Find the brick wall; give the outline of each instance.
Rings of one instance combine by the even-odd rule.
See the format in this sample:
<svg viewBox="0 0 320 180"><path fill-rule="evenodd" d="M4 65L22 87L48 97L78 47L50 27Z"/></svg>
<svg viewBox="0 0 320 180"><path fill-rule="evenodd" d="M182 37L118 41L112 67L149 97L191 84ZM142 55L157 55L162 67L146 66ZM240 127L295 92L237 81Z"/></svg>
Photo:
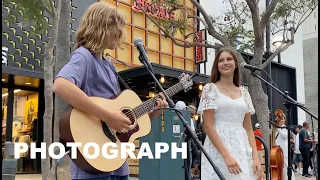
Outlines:
<svg viewBox="0 0 320 180"><path fill-rule="evenodd" d="M305 89L305 98L306 106L310 111L311 112L317 116L318 116L318 37L315 38L307 39L303 41L304 66ZM306 119L307 121L311 120L310 115L306 114ZM317 127L316 124L318 124L315 120L314 123L315 127Z"/></svg>

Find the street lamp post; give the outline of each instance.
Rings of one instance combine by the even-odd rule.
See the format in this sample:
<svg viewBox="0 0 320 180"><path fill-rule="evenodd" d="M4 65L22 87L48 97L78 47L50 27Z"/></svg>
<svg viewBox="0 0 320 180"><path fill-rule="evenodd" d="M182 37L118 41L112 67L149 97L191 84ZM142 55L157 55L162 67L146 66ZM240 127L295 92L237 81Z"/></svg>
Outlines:
<svg viewBox="0 0 320 180"><path fill-rule="evenodd" d="M281 52L279 52L278 57L278 63L281 63Z"/></svg>
<svg viewBox="0 0 320 180"><path fill-rule="evenodd" d="M283 47L285 44L282 36L276 36L272 41L272 45L277 48L279 48L281 46ZM281 50L278 55L278 63L281 63Z"/></svg>

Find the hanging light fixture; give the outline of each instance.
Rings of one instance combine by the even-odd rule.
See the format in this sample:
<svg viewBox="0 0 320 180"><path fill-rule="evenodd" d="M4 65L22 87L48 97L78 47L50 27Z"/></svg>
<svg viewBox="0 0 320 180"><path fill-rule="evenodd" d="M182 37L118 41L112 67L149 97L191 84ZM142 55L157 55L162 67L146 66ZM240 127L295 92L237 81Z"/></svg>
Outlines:
<svg viewBox="0 0 320 180"><path fill-rule="evenodd" d="M199 84L199 87L198 87L201 92L203 89L203 85L201 84Z"/></svg>
<svg viewBox="0 0 320 180"><path fill-rule="evenodd" d="M163 83L165 82L165 77L163 75L160 79L160 82Z"/></svg>
<svg viewBox="0 0 320 180"><path fill-rule="evenodd" d="M153 93L155 92L150 91L149 94L149 98L153 98L155 94Z"/></svg>

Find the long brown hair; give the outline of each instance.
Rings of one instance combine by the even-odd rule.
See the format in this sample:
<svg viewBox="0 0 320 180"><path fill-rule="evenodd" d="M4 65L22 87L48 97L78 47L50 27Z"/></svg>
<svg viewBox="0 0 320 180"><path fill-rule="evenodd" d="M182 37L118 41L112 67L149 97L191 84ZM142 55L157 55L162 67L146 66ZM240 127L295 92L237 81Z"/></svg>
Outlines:
<svg viewBox="0 0 320 180"><path fill-rule="evenodd" d="M76 34L76 43L75 47L76 49L82 46L88 49L96 54L103 54L105 46L106 37L115 37L120 42L122 41L124 36L123 29L125 25L125 18L117 9L117 8L110 5L105 2L96 2L89 6L89 7L84 14Z"/></svg>
<svg viewBox="0 0 320 180"><path fill-rule="evenodd" d="M235 52L231 48L225 47L219 49L215 58L214 61L211 72L211 76L210 80L212 83L216 83L219 79L220 81L220 73L218 69L218 63L220 56L222 52L226 52L230 53L230 54L233 58L235 62L236 70L235 68L233 82L236 86L240 87L240 74L239 65L239 61L237 57Z"/></svg>

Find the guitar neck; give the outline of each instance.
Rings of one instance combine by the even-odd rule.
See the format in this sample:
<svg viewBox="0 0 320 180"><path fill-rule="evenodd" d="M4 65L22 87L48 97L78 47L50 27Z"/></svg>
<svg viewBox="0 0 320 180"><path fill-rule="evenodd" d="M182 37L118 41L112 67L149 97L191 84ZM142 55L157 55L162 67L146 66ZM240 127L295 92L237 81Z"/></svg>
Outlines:
<svg viewBox="0 0 320 180"><path fill-rule="evenodd" d="M149 112L153 109L156 104L156 99L161 97L158 95L154 97L146 101L140 105L134 108L133 110L135 114L136 118L138 118ZM171 97L183 89L183 85L179 83L171 87L164 91L169 97Z"/></svg>

